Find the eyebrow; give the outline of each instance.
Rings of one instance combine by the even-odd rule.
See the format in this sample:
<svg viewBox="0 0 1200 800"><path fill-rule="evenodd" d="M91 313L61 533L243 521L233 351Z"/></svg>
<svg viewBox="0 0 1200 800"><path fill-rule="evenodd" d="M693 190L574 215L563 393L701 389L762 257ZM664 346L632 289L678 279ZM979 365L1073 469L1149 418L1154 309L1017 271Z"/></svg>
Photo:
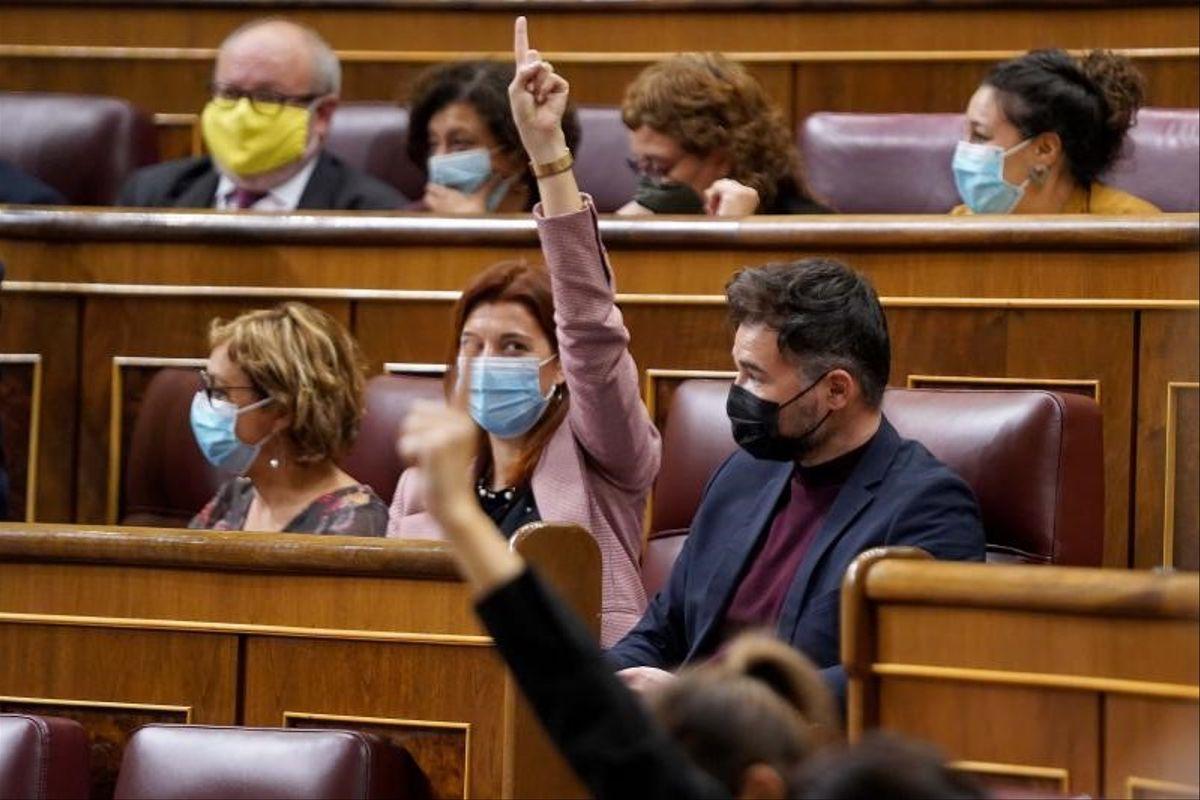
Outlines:
<svg viewBox="0 0 1200 800"><path fill-rule="evenodd" d="M750 360L743 358L739 358L735 356L734 360L738 367L748 372L756 373L765 376L766 372L761 366Z"/></svg>

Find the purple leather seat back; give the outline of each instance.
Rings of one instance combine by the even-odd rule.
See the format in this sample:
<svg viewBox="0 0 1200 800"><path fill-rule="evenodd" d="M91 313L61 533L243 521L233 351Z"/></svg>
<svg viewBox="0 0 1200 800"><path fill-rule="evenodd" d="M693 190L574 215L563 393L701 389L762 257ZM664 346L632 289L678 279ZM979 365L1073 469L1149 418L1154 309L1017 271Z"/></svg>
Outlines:
<svg viewBox="0 0 1200 800"><path fill-rule="evenodd" d="M943 214L961 202L954 184L950 161L955 143L962 137L963 123L961 114L868 114L820 112L810 115L801 125L799 145L809 187L817 198L839 213Z"/></svg>
<svg viewBox="0 0 1200 800"><path fill-rule="evenodd" d="M408 110L388 102L346 102L339 105L334 114L325 147L349 165L383 181L394 187L410 200L418 199L424 195L425 176L423 168L410 162L405 149L408 124Z"/></svg>
<svg viewBox="0 0 1200 800"><path fill-rule="evenodd" d="M840 213L869 213L942 214L960 203L950 165L955 145L963 133L963 117L959 114L863 114L822 112L811 115L802 123L798 138L809 184L814 194ZM1138 196L1166 211L1200 211L1200 110L1147 108L1140 110L1137 125L1131 129L1123 156L1101 180Z"/></svg>
<svg viewBox="0 0 1200 800"><path fill-rule="evenodd" d="M158 154L152 119L127 102L115 98L67 94L0 92L0 156L60 191L72 205L107 205L113 202L126 177L136 169L155 162Z"/></svg>
<svg viewBox="0 0 1200 800"><path fill-rule="evenodd" d="M622 121L619 107L584 106L577 109L581 132L580 142L577 147L575 170L581 190L592 195L598 211L613 212L633 198L637 182L636 177L626 164L632 154L629 148L629 132Z"/></svg>
<svg viewBox="0 0 1200 800"><path fill-rule="evenodd" d="M182 527L213 497L223 477L204 457L195 440L189 421L191 402L200 385L196 370L183 368L163 368L156 373L146 387L133 426L124 465L124 495L119 524L155 527Z"/></svg>
<svg viewBox="0 0 1200 800"><path fill-rule="evenodd" d="M87 800L89 793L90 748L86 733L79 723L69 719L18 714L0 714L0 798L21 798L29 800Z"/></svg>
<svg viewBox="0 0 1200 800"><path fill-rule="evenodd" d="M406 751L374 735L350 730L245 728L190 725L147 725L136 731L126 746L114 795L117 800L212 800L332 798L406 798L423 795L414 789L422 777Z"/></svg>
<svg viewBox="0 0 1200 800"><path fill-rule="evenodd" d="M1102 181L1145 199L1167 212L1188 212L1200 210L1200 109L1145 108L1139 112L1136 125L1130 132L1124 156Z"/></svg>
<svg viewBox="0 0 1200 800"><path fill-rule="evenodd" d="M368 380L364 394L365 412L357 441L339 462L342 468L359 481L370 485L385 503L390 504L399 476L409 464L399 456L396 445L401 424L415 400L444 401L442 377L386 374L375 376Z"/></svg>

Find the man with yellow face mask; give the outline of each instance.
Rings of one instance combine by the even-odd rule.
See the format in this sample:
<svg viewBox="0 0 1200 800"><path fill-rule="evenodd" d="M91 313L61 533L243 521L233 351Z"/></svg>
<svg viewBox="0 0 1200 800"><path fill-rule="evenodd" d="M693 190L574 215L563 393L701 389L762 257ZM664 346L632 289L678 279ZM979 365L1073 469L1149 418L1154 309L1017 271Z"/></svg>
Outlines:
<svg viewBox="0 0 1200 800"><path fill-rule="evenodd" d="M383 210L400 208L408 201L394 188L345 164L323 149L340 92L340 67L336 55L314 31L279 18L250 22L228 36L218 51L210 100L200 116L203 138L209 155L167 162L138 170L122 189L117 205L139 207L173 207L289 211L297 209Z"/></svg>

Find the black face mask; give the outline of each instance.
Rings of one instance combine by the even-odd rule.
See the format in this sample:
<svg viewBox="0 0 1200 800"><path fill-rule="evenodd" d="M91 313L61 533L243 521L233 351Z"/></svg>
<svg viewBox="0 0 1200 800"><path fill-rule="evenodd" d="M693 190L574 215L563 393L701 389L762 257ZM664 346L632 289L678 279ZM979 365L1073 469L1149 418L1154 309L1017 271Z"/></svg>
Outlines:
<svg viewBox="0 0 1200 800"><path fill-rule="evenodd" d="M828 410L817 423L799 436L787 437L780 434L778 425L780 411L809 392L826 376L826 372L800 392L782 404L761 399L752 393L735 384L731 386L727 401L727 414L731 420L733 436L738 445L755 458L776 461L789 461L797 459L810 449L812 436L823 424L833 411Z"/></svg>
<svg viewBox="0 0 1200 800"><path fill-rule="evenodd" d="M635 202L655 213L666 214L701 214L705 211L703 201L693 188L685 184L674 181L655 179L644 175L639 178L637 190L634 198Z"/></svg>

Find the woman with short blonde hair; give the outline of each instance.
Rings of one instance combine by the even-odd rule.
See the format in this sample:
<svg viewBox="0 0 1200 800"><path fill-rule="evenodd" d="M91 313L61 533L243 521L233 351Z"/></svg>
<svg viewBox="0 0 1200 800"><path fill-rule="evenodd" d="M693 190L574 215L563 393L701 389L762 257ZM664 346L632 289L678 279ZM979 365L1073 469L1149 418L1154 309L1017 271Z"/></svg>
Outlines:
<svg viewBox="0 0 1200 800"><path fill-rule="evenodd" d="M189 524L194 528L382 536L386 529L387 509L370 488L357 482L334 463L353 443L359 431L363 410L364 373L359 348L344 326L325 313L303 303L288 302L271 309L248 312L231 321L213 320L209 336L211 353L191 409L191 424L200 448L210 463L234 476Z"/></svg>

